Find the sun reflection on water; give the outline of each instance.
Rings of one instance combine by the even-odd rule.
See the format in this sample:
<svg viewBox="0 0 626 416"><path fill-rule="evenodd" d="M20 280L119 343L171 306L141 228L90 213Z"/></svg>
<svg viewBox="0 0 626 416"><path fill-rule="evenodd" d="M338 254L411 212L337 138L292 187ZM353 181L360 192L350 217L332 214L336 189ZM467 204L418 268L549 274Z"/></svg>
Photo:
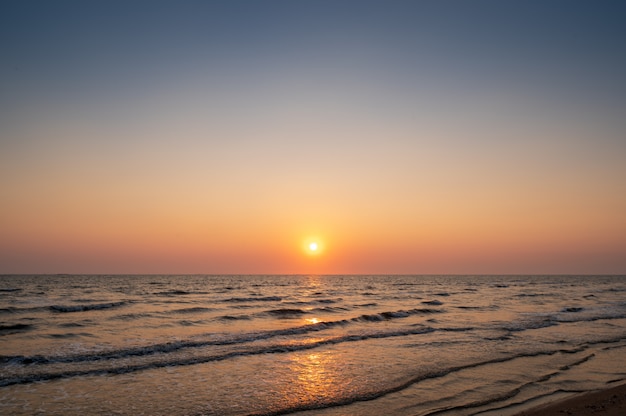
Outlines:
<svg viewBox="0 0 626 416"><path fill-rule="evenodd" d="M335 395L339 389L336 371L337 362L334 353L327 351L294 356L292 362L292 370L295 376L295 384L297 385L298 397L292 398L301 402L317 402Z"/></svg>
<svg viewBox="0 0 626 416"><path fill-rule="evenodd" d="M314 352L295 352L285 361L286 365L278 378L274 382L278 388L280 398L276 398L275 403L279 403L285 407L295 409L312 406L317 407L336 400L352 391L352 378L347 371L344 360L340 358L341 354L331 346L325 346L319 351L317 347ZM322 277L315 275L308 275L306 279L306 296L314 300L319 299L324 299L329 296ZM308 336L293 340L292 345L313 345L318 343L320 347L336 336L332 331L324 336ZM318 325L323 326L324 319L313 316L314 308L305 310L310 313L309 317L303 318L301 322L305 325Z"/></svg>

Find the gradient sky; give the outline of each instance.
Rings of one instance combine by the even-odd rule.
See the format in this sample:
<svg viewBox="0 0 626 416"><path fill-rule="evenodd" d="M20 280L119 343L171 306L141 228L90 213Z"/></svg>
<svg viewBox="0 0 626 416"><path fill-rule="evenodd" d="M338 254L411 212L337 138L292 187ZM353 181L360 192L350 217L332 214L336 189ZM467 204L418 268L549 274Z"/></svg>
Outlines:
<svg viewBox="0 0 626 416"><path fill-rule="evenodd" d="M218 1L4 1L0 5L0 273L578 273L626 273L626 4L622 1ZM309 241L318 241L322 252L312 257L302 248Z"/></svg>

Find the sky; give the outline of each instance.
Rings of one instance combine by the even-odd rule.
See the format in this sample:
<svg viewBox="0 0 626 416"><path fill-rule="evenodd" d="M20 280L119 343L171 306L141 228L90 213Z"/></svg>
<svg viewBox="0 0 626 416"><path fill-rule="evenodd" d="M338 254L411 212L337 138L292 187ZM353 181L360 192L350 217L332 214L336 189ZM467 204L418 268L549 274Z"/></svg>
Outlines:
<svg viewBox="0 0 626 416"><path fill-rule="evenodd" d="M626 274L626 5L621 1L450 1L240 1L3 1L0 5L0 273L413 274Z"/></svg>

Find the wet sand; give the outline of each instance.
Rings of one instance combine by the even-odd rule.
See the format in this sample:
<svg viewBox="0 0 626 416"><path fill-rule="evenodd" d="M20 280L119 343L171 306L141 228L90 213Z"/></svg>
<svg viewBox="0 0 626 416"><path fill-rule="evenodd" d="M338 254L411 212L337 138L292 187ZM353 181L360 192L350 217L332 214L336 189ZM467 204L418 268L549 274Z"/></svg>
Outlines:
<svg viewBox="0 0 626 416"><path fill-rule="evenodd" d="M626 415L626 384L622 384L605 390L585 393L546 404L519 413L515 416L584 416L588 415L607 416L622 416Z"/></svg>

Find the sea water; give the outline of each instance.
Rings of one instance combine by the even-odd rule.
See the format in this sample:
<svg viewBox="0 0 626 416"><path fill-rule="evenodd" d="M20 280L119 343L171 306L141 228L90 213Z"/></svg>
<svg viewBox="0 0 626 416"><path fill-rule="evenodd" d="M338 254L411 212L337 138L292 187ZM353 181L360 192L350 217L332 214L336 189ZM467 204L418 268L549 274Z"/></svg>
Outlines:
<svg viewBox="0 0 626 416"><path fill-rule="evenodd" d="M626 276L173 276L116 276L41 275L37 276L0 276L0 414L207 415L273 415L297 413L303 415L429 415L512 414L522 404L557 394L605 388L626 379Z"/></svg>

